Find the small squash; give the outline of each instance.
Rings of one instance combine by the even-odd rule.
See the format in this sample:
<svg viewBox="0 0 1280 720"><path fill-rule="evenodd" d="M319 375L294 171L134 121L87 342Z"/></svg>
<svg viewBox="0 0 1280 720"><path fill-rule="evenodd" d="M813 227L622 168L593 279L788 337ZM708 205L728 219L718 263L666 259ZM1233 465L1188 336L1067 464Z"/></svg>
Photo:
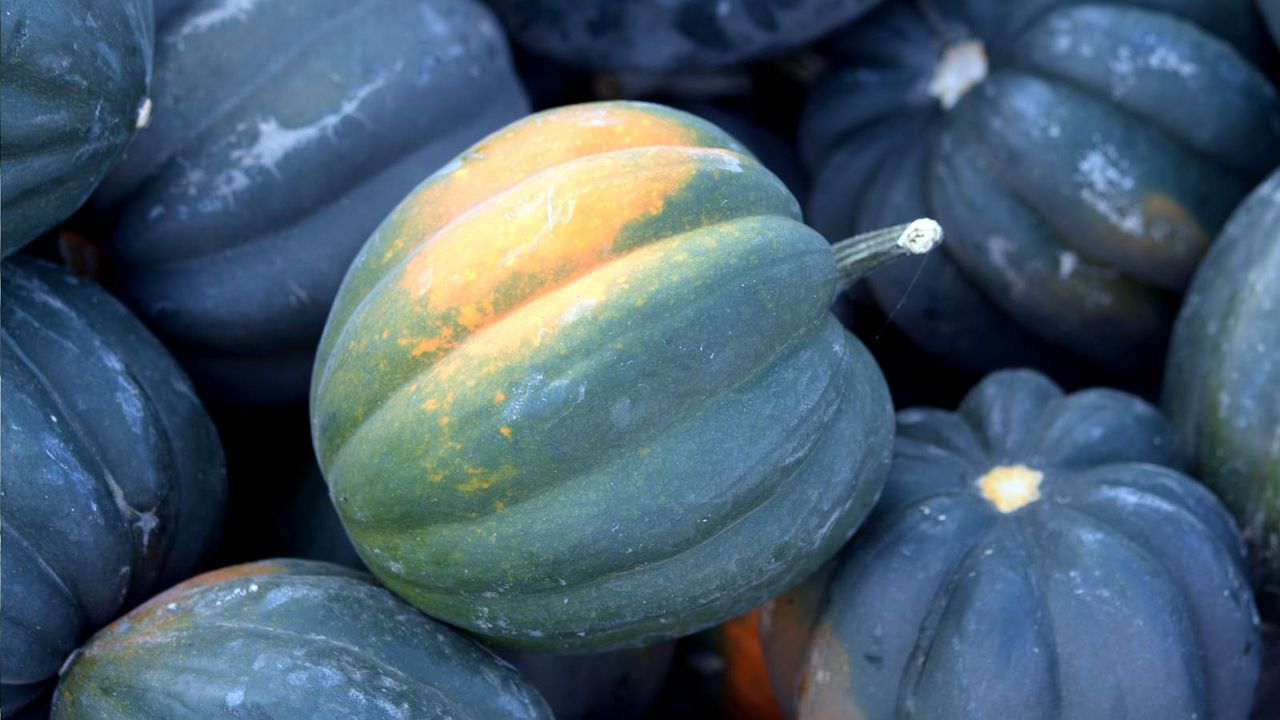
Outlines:
<svg viewBox="0 0 1280 720"><path fill-rule="evenodd" d="M940 233L932 222L852 240L835 251L800 221L798 204L784 186L720 129L689 115L655 105L623 102L570 106L530 116L478 143L414 191L374 234L351 268L328 321L313 373L312 432L320 463L345 526L366 565L389 587L425 611L502 644L540 651L598 651L655 643L727 620L793 584L844 543L873 503L887 464L892 413L882 376L867 351L827 311L841 278L898 254L930 248Z"/></svg>
<svg viewBox="0 0 1280 720"><path fill-rule="evenodd" d="M672 2L665 0L499 0L495 1L517 41L535 51L570 65L591 69L666 73L694 69L708 69L785 52L800 46L862 15L881 0L719 0L715 2Z"/></svg>
<svg viewBox="0 0 1280 720"><path fill-rule="evenodd" d="M868 279L874 298L912 340L948 363L979 374L1010 365L1034 365L1065 378L1072 366L1088 364L1093 374L1126 379L1150 375L1161 360L1180 294L1213 237L1236 205L1280 160L1280 97L1255 61L1265 44L1252 0L1129 0L1101 3L1078 0L893 0L833 38L829 45L835 67L815 88L801 125L802 156L814 174L807 214L815 228L832 238L922 215L936 217L949 231L945 252L886 268Z"/></svg>
<svg viewBox="0 0 1280 720"><path fill-rule="evenodd" d="M1176 324L1166 367L1163 405L1200 476L1223 500L1240 523L1261 570L1264 592L1270 605L1280 601L1280 170L1276 171L1238 208L1197 271Z"/></svg>
<svg viewBox="0 0 1280 720"><path fill-rule="evenodd" d="M799 718L855 717L876 720L905 717L1109 719L1170 718L1245 719L1259 672L1260 640L1240 536L1226 511L1204 487L1176 469L1181 463L1172 429L1153 407L1134 396L1099 388L1067 395L1042 375L1031 371L1003 371L979 382L954 413L920 408L899 412L892 473L872 520L843 553L838 564L770 605L769 632L786 634L766 643L771 669Z"/></svg>
<svg viewBox="0 0 1280 720"><path fill-rule="evenodd" d="M94 284L42 262L16 257L5 262L0 287L1 346L0 513L0 637L1 712L6 716L50 684L68 654L93 632L156 590L191 574L211 554L221 523L226 490L224 460L217 433L182 372L157 340L116 300Z"/></svg>
<svg viewBox="0 0 1280 720"><path fill-rule="evenodd" d="M149 123L152 106L147 96L152 69L153 34L151 0L6 0L0 19L0 52L4 70L0 85L0 235L3 256L8 256L65 218L82 205L137 129Z"/></svg>
<svg viewBox="0 0 1280 720"><path fill-rule="evenodd" d="M552 717L543 699L515 670L475 642L413 610L363 573L330 564L298 560L273 560L230 567L197 576L161 594L98 633L70 660L54 695L53 720L199 717L400 719L410 717L452 717L503 720Z"/></svg>
<svg viewBox="0 0 1280 720"><path fill-rule="evenodd" d="M289 0L228 4L220 0L195 0L173 12L158 32L154 89L154 119L104 181L93 201L99 211L113 216L106 260L114 289L174 351L204 394L226 404L295 404L305 398L315 345L344 271L368 235L414 185L469 144L529 110L513 71L500 25L487 9L473 0Z"/></svg>

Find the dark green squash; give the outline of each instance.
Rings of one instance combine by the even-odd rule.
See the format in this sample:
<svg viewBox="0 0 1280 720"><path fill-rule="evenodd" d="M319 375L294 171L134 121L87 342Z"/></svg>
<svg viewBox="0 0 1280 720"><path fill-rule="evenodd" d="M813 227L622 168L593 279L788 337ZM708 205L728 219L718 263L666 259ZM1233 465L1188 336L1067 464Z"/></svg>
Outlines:
<svg viewBox="0 0 1280 720"><path fill-rule="evenodd" d="M1276 43L1280 45L1280 0L1257 0L1259 8L1268 24L1271 34Z"/></svg>
<svg viewBox="0 0 1280 720"><path fill-rule="evenodd" d="M487 9L472 0L288 0L230 5L217 0L196 0L172 13L158 32L153 123L139 135L94 197L95 206L116 215L107 252L114 288L172 348L202 391L227 403L271 404L302 401L323 320L346 268L370 232L415 185L471 142L528 111L526 101L513 73L501 27Z"/></svg>
<svg viewBox="0 0 1280 720"><path fill-rule="evenodd" d="M815 174L808 207L810 222L830 238L927 214L949 229L945 252L886 268L869 279L871 293L909 337L938 357L973 373L1021 363L1054 370L1085 364L1112 377L1149 375L1160 359L1182 290L1210 241L1239 200L1280 161L1280 98L1254 61L1266 45L1252 0L1129 0L1097 4L1078 0L895 0L830 40L834 69L817 86L806 110L801 135L803 159Z"/></svg>
<svg viewBox="0 0 1280 720"><path fill-rule="evenodd" d="M881 0L728 0L685 2L662 0L498 0L494 3L503 13L517 41L535 51L571 65L598 70L615 70L663 73L694 69L706 69L782 53L800 46L862 15Z"/></svg>
<svg viewBox="0 0 1280 720"><path fill-rule="evenodd" d="M147 96L152 68L153 37L151 0L7 0L0 15L0 200L0 245L6 257L79 209L138 127L147 125L152 109Z"/></svg>
<svg viewBox="0 0 1280 720"><path fill-rule="evenodd" d="M159 343L121 304L97 286L45 263L18 258L4 262L0 308L3 341L0 350L0 393L3 397L0 472L0 611L2 710L6 716L51 681L67 655L94 631L156 590L191 574L210 552L221 521L225 490L223 455L214 428L180 369Z"/></svg>
<svg viewBox="0 0 1280 720"><path fill-rule="evenodd" d="M842 545L873 504L888 461L892 411L881 374L865 348L827 311L840 283L899 253L927 250L937 239L937 225L928 222L852 240L836 250L800 221L798 204L783 185L721 130L688 114L646 103L616 102L567 106L531 116L489 136L413 192L368 241L343 283L317 354L310 411L315 448L339 514L363 561L387 586L425 611L504 645L545 652L590 652L655 643L727 620L793 584Z"/></svg>
<svg viewBox="0 0 1280 720"><path fill-rule="evenodd" d="M1041 374L1026 370L994 373L974 388L955 413L920 407L899 412L893 469L872 520L832 567L766 608L766 645L771 672L800 718L858 717L873 720L908 717L1055 719L1060 720L1183 718L1241 720L1247 716L1259 672L1260 640L1240 536L1226 511L1204 487L1176 469L1181 462L1172 429L1153 407L1131 395L1098 388L1067 395Z"/></svg>
<svg viewBox="0 0 1280 720"><path fill-rule="evenodd" d="M1265 600L1273 604L1280 600L1280 453L1280 171L1276 171L1238 208L1197 271L1176 324L1166 367L1163 405L1199 475L1234 513L1261 568Z"/></svg>
<svg viewBox="0 0 1280 720"><path fill-rule="evenodd" d="M611 720L638 720L645 717L664 686L670 672L675 652L675 642L666 642L644 647L578 655L559 655L522 652L508 649L494 649L497 653L513 665L544 697L558 720L591 720L595 718L607 718Z"/></svg>
<svg viewBox="0 0 1280 720"><path fill-rule="evenodd" d="M225 568L193 578L158 596L101 631L72 657L55 692L52 717L56 720L196 717L404 719L409 717L495 719L552 718L543 698L512 668L477 643L415 611L363 573L331 564L297 560L274 560Z"/></svg>

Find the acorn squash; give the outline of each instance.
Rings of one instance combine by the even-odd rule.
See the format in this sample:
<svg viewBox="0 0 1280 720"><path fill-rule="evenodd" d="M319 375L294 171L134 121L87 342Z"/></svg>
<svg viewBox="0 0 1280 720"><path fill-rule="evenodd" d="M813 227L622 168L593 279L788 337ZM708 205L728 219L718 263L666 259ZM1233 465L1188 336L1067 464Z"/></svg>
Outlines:
<svg viewBox="0 0 1280 720"><path fill-rule="evenodd" d="M862 15L881 0L720 0L716 2L672 2L665 0L495 0L516 40L530 49L570 65L592 69L666 73L694 69L708 69L785 52L802 45Z"/></svg>
<svg viewBox="0 0 1280 720"><path fill-rule="evenodd" d="M871 293L909 337L938 357L973 373L1019 364L1051 369L1083 364L1111 378L1149 377L1161 359L1180 295L1210 241L1238 202L1280 161L1280 98L1253 58L1262 56L1265 42L1252 0L1133 0L1099 3L1076 0L918 0L895 0L834 37L829 45L835 67L814 90L800 130L803 159L814 174L807 214L815 228L832 238L922 215L936 217L949 231L945 252L888 267L868 279Z"/></svg>
<svg viewBox="0 0 1280 720"><path fill-rule="evenodd" d="M321 467L344 525L366 565L390 588L430 614L506 645L541 651L598 651L654 643L724 621L792 585L842 545L872 505L887 463L892 410L881 374L868 353L827 311L840 279L896 254L930 247L937 239L899 228L832 249L799 219L799 207L784 185L716 127L684 113L641 102L570 106L533 115L498 132L464 153L413 192L371 237L344 280L317 354L311 402L312 432Z"/></svg>
<svg viewBox="0 0 1280 720"><path fill-rule="evenodd" d="M449 717L483 719L552 718L544 700L516 671L477 643L420 614L375 583L367 574L325 563L297 560L275 560L229 567L197 576L159 595L98 633L70 660L54 695L53 720L200 717L398 719L412 717Z"/></svg>
<svg viewBox="0 0 1280 720"><path fill-rule="evenodd" d="M1271 605L1280 600L1280 449L1280 183L1279 169L1239 207L1197 270L1176 324L1166 366L1163 405L1199 475L1234 513L1262 571L1263 589Z"/></svg>
<svg viewBox="0 0 1280 720"><path fill-rule="evenodd" d="M7 716L48 685L68 655L89 635L156 590L191 574L214 549L225 499L225 468L219 438L183 373L161 345L120 303L94 284L42 262L16 257L5 262L0 286L3 341L0 346L0 393L3 397L0 466L0 637L1 711Z"/></svg>
<svg viewBox="0 0 1280 720"><path fill-rule="evenodd" d="M527 112L526 100L513 73L501 27L486 8L472 0L302 0L230 4L217 0L196 0L174 11L158 32L152 125L140 133L93 199L99 210L115 215L106 257L114 288L169 345L206 395L230 404L284 404L305 399L310 365L327 310L349 262L372 230L420 180L476 139Z"/></svg>
<svg viewBox="0 0 1280 720"><path fill-rule="evenodd" d="M4 69L0 87L0 245L6 257L79 209L137 129L146 125L153 109L147 96L152 70L153 37L151 0L7 0L0 16L0 52Z"/></svg>
<svg viewBox="0 0 1280 720"><path fill-rule="evenodd" d="M1079 719L1176 718L1245 719L1259 673L1260 639L1240 535L1226 511L1204 487L1176 469L1181 462L1172 429L1153 407L1131 394L1094 388L1068 395L1041 374L1021 370L997 372L978 383L954 413L920 407L899 412L891 474L872 519L832 567L766 607L770 669L799 718L857 717L872 720L906 717Z"/></svg>

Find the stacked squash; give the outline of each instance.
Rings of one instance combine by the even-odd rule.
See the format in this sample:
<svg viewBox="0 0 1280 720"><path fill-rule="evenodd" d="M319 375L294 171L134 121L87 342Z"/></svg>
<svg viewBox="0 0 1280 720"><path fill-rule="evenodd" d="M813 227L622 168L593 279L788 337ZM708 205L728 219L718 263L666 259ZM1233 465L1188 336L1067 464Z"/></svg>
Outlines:
<svg viewBox="0 0 1280 720"><path fill-rule="evenodd" d="M1264 666L1280 568L1280 104L1276 49L1264 31L1273 3L1242 0L872 0L686 3L503 0L495 14L474 0L127 0L14 3L3 11L3 88L0 472L0 712L6 717L686 717L1245 718L1277 672ZM533 115L518 71L535 79L534 102L560 99ZM906 396L953 407L957 410L893 407ZM686 110L637 99L596 100L648 92ZM499 17L523 47L511 54Z"/></svg>

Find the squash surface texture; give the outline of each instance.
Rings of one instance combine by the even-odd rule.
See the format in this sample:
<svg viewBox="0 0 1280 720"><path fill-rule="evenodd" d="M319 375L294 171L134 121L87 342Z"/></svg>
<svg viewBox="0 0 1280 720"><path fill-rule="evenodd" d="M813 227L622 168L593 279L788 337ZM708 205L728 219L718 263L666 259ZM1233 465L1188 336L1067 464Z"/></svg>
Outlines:
<svg viewBox="0 0 1280 720"><path fill-rule="evenodd" d="M1245 719L1259 672L1260 642L1241 538L1225 509L1203 486L1177 470L1180 460L1172 429L1153 407L1134 396L1097 388L1067 395L1039 373L1022 370L991 374L973 389L956 412L919 408L899 412L893 468L872 520L843 553L838 565L773 603L765 628L784 637L767 640L771 670L801 718L861 717L870 720L907 717L1092 719L1173 718Z"/></svg>
<svg viewBox="0 0 1280 720"><path fill-rule="evenodd" d="M711 68L785 52L804 44L862 15L881 0L722 0L717 2L652 0L499 0L494 4L502 11L515 38L523 45L568 64L591 69L663 73Z"/></svg>
<svg viewBox="0 0 1280 720"><path fill-rule="evenodd" d="M948 229L945 251L886 267L868 280L875 299L913 341L950 364L978 373L1012 365L1032 365L1051 370L1083 364L1114 378L1148 373L1161 359L1180 296L1201 256L1236 204L1280 161L1280 99L1255 61L1265 44L1256 10L1248 0L1150 0L1098 3L1073 0L1028 0L1012 4L998 0L906 0L889 3L834 37L829 44L836 67L816 87L802 120L801 152L814 177L808 207L809 222L831 239L927 214Z"/></svg>
<svg viewBox="0 0 1280 720"><path fill-rule="evenodd" d="M420 186L378 229L351 268L329 318L313 375L312 430L319 461L343 521L366 565L389 587L429 613L503 644L544 651L591 651L646 644L692 632L741 613L798 580L842 544L864 516L878 492L888 458L892 414L882 376L865 349L827 312L839 277L831 248L799 220L799 206L783 185L716 127L684 113L643 103L602 103L561 108L532 116L490 136Z"/></svg>
<svg viewBox="0 0 1280 720"><path fill-rule="evenodd" d="M193 578L156 597L97 634L70 662L54 695L53 719L113 719L199 717L400 719L404 718L531 719L552 717L540 695L511 667L477 643L412 609L363 573L325 563L296 560L274 560L229 567Z"/></svg>
<svg viewBox="0 0 1280 720"><path fill-rule="evenodd" d="M1239 207L1198 269L1176 324L1166 369L1163 404L1199 475L1235 514L1263 570L1263 588L1273 588L1280 579L1280 173L1276 171ZM1275 603L1277 591L1265 591Z"/></svg>
<svg viewBox="0 0 1280 720"><path fill-rule="evenodd" d="M8 0L0 14L0 50L4 71L0 86L0 203L5 208L0 221L0 244L6 257L80 208L139 126L147 124L152 106L147 96L152 69L153 34L151 0Z"/></svg>
<svg viewBox="0 0 1280 720"><path fill-rule="evenodd" d="M95 285L45 263L15 257L4 264L0 305L3 335L0 350L0 392L3 396L0 465L0 632L3 636L0 668L5 716L50 684L65 659L86 637L156 590L191 574L210 553L221 523L226 490L223 455L216 432L180 369L159 343L117 300Z"/></svg>
<svg viewBox="0 0 1280 720"><path fill-rule="evenodd" d="M510 66L508 50L497 20L473 0L285 0L277 2L195 1L173 12L158 32L153 122L134 142L95 196L94 204L114 217L107 257L115 289L174 350L203 392L232 404L280 404L303 400L316 345L330 304L348 264L373 229L418 182L479 137L528 112L527 103Z"/></svg>

